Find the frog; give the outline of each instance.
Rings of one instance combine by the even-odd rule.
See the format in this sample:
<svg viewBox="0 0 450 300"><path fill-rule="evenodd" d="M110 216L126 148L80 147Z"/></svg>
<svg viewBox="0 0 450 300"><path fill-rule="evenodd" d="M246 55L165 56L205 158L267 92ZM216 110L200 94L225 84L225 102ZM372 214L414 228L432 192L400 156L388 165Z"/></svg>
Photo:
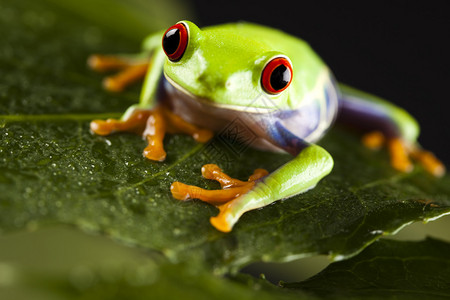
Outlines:
<svg viewBox="0 0 450 300"><path fill-rule="evenodd" d="M88 60L89 67L97 71L119 71L105 78L103 84L107 91L118 92L140 79L144 79L139 103L131 106L120 119L94 120L89 125L94 134L104 136L119 132L130 132L140 134L148 143L143 152L144 158L158 162L164 161L166 157L163 140L166 133L191 135L198 143L207 143L214 135L236 119L242 120L256 137L250 145L258 150L288 152L293 158L272 172L258 168L246 181L230 177L217 164L206 164L201 168L202 177L220 182L221 189L209 190L175 181L169 188L175 201L200 200L216 206L220 213L210 218L210 223L220 232L230 232L243 214L311 190L333 170L333 158L318 142L337 120L363 131L362 144L372 149L386 148L393 168L401 172L411 172L416 163L437 178L445 173L445 166L429 151L422 148L417 141L419 126L416 120L403 109L381 98L337 82L331 70L306 41L274 28L247 22L220 24L200 28L191 21L183 20L162 31L150 35L143 41L141 53L130 55L91 55Z"/></svg>

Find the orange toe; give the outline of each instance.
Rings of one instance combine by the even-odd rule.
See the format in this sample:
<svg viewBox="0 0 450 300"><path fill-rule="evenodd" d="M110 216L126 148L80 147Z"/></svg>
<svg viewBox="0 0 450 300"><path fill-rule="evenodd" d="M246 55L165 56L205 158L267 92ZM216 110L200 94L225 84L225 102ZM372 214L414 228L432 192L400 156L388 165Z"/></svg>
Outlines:
<svg viewBox="0 0 450 300"><path fill-rule="evenodd" d="M150 160L156 161L160 161L160 162L164 161L166 157L166 153L162 147L155 147L150 145L146 147L143 152L143 156Z"/></svg>
<svg viewBox="0 0 450 300"><path fill-rule="evenodd" d="M103 81L103 88L108 91L113 92L120 92L124 90L124 86L120 80L118 80L114 77L105 77Z"/></svg>
<svg viewBox="0 0 450 300"><path fill-rule="evenodd" d="M119 69L127 66L127 63L122 59L118 57L113 56L103 55L94 54L94 55L89 56L87 63L90 68L96 71L101 72Z"/></svg>
<svg viewBox="0 0 450 300"><path fill-rule="evenodd" d="M394 138L388 141L388 148L390 153L391 159L391 163L392 167L402 172L411 172L413 168L413 164L409 158L407 150L405 145L403 141L398 138Z"/></svg>
<svg viewBox="0 0 450 300"><path fill-rule="evenodd" d="M379 131L374 131L364 135L362 139L362 142L367 148L376 150L380 148L384 145L385 139L384 135Z"/></svg>
<svg viewBox="0 0 450 300"><path fill-rule="evenodd" d="M111 133L113 130L111 123L103 120L93 120L92 122L91 120L90 127L91 131L98 135L105 136L111 134Z"/></svg>
<svg viewBox="0 0 450 300"><path fill-rule="evenodd" d="M442 162L436 158L436 156L432 153L428 151L422 150L417 150L412 152L412 154L413 158L417 160L424 168L426 171L433 175L437 177L441 177L445 174L446 170L446 169Z"/></svg>
<svg viewBox="0 0 450 300"><path fill-rule="evenodd" d="M224 217L219 214L219 215L215 217L211 217L210 220L211 225L215 227L218 230L226 233L231 232L232 228L232 226L228 223Z"/></svg>
<svg viewBox="0 0 450 300"><path fill-rule="evenodd" d="M189 190L189 186L180 182L173 182L171 186L170 185L170 190L172 194L172 195L175 199L184 201L190 199L191 197L190 191Z"/></svg>
<svg viewBox="0 0 450 300"><path fill-rule="evenodd" d="M193 137L196 141L201 143L205 143L210 140L213 136L214 135L212 131L210 130L204 129L200 129L200 130L196 132L192 135Z"/></svg>

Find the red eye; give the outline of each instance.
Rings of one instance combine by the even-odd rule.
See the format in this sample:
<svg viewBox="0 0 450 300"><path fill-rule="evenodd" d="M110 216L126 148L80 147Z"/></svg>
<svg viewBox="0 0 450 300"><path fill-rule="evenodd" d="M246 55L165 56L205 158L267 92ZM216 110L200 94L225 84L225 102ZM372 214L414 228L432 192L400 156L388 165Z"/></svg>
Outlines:
<svg viewBox="0 0 450 300"><path fill-rule="evenodd" d="M261 83L264 89L268 93L273 94L277 94L281 92L287 88L291 82L293 73L292 67L288 59L284 57L276 57L269 62L265 67L262 73Z"/></svg>
<svg viewBox="0 0 450 300"><path fill-rule="evenodd" d="M187 29L183 23L178 23L167 29L168 30L164 33L162 41L162 46L165 53L171 61L178 61L183 55L187 46L188 42L188 33Z"/></svg>

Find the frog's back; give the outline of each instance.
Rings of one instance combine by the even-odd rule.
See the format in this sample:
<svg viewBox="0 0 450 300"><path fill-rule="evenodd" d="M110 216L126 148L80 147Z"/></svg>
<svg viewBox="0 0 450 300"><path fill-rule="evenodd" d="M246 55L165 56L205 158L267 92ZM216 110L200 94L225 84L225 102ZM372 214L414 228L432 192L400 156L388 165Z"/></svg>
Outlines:
<svg viewBox="0 0 450 300"><path fill-rule="evenodd" d="M229 40L235 38L243 38L254 41L253 43L245 46L250 47L258 47L262 50L266 49L270 49L283 52L287 55L291 57L291 59L300 55L300 57L305 57L317 59L321 62L319 58L305 41L299 38L286 33L280 30L257 24L245 22L240 22L236 23L232 23L212 26L202 28L202 31L206 32L213 31L216 36L223 36L224 40Z"/></svg>
<svg viewBox="0 0 450 300"><path fill-rule="evenodd" d="M241 40L241 47L248 51L253 51L261 53L271 51L284 53L291 60L294 72L293 85L297 95L303 95L308 91L314 89L318 79L327 67L318 55L313 50L308 43L301 39L286 33L280 30L256 24L245 22L239 22L207 27L201 29L206 33L210 31L220 38L220 36L225 40Z"/></svg>

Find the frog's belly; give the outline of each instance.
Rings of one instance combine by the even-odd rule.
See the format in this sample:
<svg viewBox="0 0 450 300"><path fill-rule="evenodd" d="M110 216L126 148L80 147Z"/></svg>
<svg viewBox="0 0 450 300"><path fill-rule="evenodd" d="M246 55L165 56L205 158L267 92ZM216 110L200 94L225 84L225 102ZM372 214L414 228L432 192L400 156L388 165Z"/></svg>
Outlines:
<svg viewBox="0 0 450 300"><path fill-rule="evenodd" d="M277 151L285 151L277 145L282 145L286 142L279 139L280 134L273 131L278 131L280 125L297 137L311 143L317 141L327 130L336 115L337 103L337 97L328 97L330 92L325 91L323 101L312 101L295 110L290 111L274 110L262 113L241 109L231 109L211 104L206 100L197 98L173 86L167 79L163 78L162 82L163 94L160 98L163 104L186 121L200 127L210 129L220 135L233 139L237 139L241 142L248 143L253 147L264 150ZM330 90L334 92L334 86L330 86Z"/></svg>

